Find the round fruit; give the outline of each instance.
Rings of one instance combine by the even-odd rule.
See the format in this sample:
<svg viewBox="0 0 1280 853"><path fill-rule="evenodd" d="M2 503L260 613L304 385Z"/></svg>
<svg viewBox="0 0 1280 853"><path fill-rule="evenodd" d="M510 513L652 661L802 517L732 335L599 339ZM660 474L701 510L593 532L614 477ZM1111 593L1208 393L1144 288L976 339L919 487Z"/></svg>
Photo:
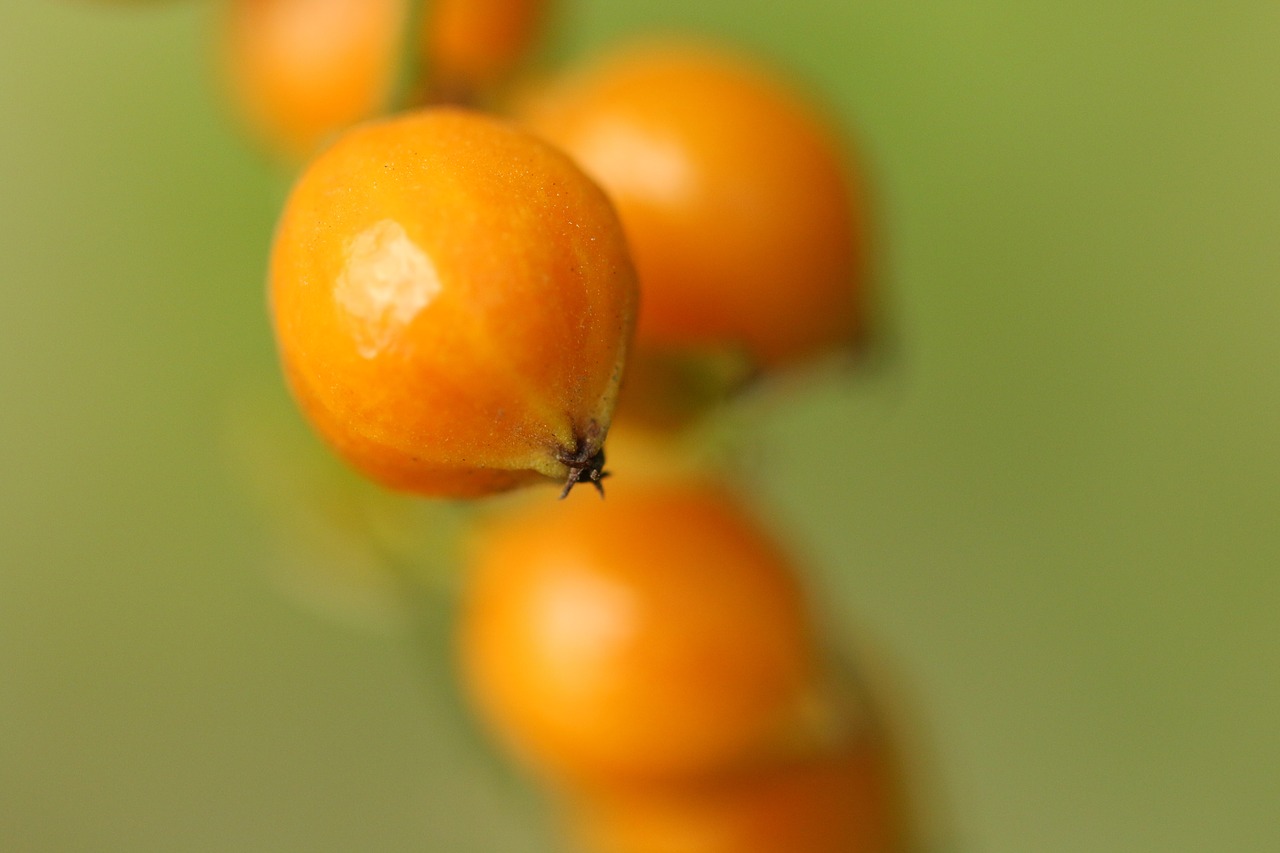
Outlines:
<svg viewBox="0 0 1280 853"><path fill-rule="evenodd" d="M862 320L864 229L859 210L860 189L844 161L842 146L826 123L796 95L748 63L703 48L658 46L632 50L529 97L519 111L533 129L569 152L615 201L628 235L644 295L637 331L637 350L679 351L741 350L762 367L805 358L852 339Z"/></svg>
<svg viewBox="0 0 1280 853"><path fill-rule="evenodd" d="M275 237L270 273L272 315L284 369L297 399L319 432L352 464L388 486L428 495L470 497L547 479L573 484L579 477L598 481L607 433L633 322L636 298L634 277L617 217L602 192L557 150L502 122L458 109L434 109L360 126L348 132L311 164L292 191Z"/></svg>
<svg viewBox="0 0 1280 853"><path fill-rule="evenodd" d="M860 744L836 754L699 785L679 785L659 790L618 792L610 798L593 801L578 814L578 828L588 853L857 853L885 853L902 849L899 808L894 796L889 763L876 744Z"/></svg>
<svg viewBox="0 0 1280 853"><path fill-rule="evenodd" d="M640 483L627 479L611 490L607 501L577 500L531 508L497 520L479 542L461 629L462 665L479 707L519 753L541 771L579 783L668 778L713 773L798 747L800 729L812 714L815 651L801 590L786 558L748 513L720 486L691 483Z"/></svg>
<svg viewBox="0 0 1280 853"><path fill-rule="evenodd" d="M425 32L425 50L437 88L449 92L465 92L490 86L509 72L528 51L544 19L548 4L547 0L433 0Z"/></svg>
<svg viewBox="0 0 1280 853"><path fill-rule="evenodd" d="M224 65L233 100L252 128L275 148L292 159L302 160L341 129L382 112L388 105L396 77L400 42L408 10L407 0L231 0L224 32Z"/></svg>

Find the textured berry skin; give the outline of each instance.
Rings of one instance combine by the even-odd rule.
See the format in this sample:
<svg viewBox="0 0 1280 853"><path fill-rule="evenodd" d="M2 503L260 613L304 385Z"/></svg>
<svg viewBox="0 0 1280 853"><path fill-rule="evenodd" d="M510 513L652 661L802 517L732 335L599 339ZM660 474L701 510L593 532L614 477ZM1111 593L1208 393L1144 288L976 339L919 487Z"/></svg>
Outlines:
<svg viewBox="0 0 1280 853"><path fill-rule="evenodd" d="M527 95L518 111L536 132L568 151L612 196L627 231L644 294L637 334L638 350L740 349L761 367L804 359L853 339L862 323L865 230L860 210L861 190L835 134L804 100L748 62L702 47L651 45L630 50Z"/></svg>
<svg viewBox="0 0 1280 853"><path fill-rule="evenodd" d="M755 761L797 741L796 725L811 684L814 654L803 596L788 562L754 519L722 487L697 482L643 483L621 477L603 502L582 494L562 503L531 507L497 521L478 538L460 640L463 668L478 706L515 751L546 776L590 785L699 776Z"/></svg>
<svg viewBox="0 0 1280 853"><path fill-rule="evenodd" d="M604 194L562 153L505 123L462 110L435 108L352 129L312 163L296 184L277 229L270 267L271 308L281 359L294 394L315 427L351 464L390 487L428 495L470 498L549 478L558 482L598 467L633 326L636 297L634 276L619 223Z"/></svg>

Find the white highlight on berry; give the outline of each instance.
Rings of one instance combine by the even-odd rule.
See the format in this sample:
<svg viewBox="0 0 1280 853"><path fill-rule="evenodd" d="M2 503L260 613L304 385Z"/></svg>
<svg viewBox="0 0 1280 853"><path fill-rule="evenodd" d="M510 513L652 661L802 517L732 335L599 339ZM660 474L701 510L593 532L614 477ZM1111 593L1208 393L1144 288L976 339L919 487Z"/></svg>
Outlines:
<svg viewBox="0 0 1280 853"><path fill-rule="evenodd" d="M440 277L430 257L412 241L398 222L389 219L379 221L348 241L345 247L346 263L334 287L334 300L346 313L358 351L365 358L374 358L394 341L407 325L438 296L442 289Z"/></svg>

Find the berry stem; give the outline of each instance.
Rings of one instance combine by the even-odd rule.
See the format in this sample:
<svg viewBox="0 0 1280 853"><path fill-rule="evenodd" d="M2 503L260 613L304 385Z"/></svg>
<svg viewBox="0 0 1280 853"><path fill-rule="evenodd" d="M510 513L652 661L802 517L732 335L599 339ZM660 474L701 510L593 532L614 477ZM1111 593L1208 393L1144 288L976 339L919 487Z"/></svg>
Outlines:
<svg viewBox="0 0 1280 853"><path fill-rule="evenodd" d="M602 498L604 497L603 479L610 475L604 470L605 460L604 450L601 448L584 460L581 453L574 457L562 460L569 469L568 476L560 496L561 500L565 499L576 485L581 482L590 482Z"/></svg>

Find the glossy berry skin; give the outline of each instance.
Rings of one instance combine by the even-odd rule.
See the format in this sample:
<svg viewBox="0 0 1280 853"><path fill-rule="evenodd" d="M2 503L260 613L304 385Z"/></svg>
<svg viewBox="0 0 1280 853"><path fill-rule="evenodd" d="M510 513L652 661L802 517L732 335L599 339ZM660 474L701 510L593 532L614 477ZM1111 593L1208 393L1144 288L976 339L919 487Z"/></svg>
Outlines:
<svg viewBox="0 0 1280 853"><path fill-rule="evenodd" d="M510 72L527 53L537 35L550 5L548 0L433 0L424 30L424 53L437 87L449 91L470 91L488 88Z"/></svg>
<svg viewBox="0 0 1280 853"><path fill-rule="evenodd" d="M564 502L527 508L494 522L479 535L460 636L463 671L478 706L515 752L544 775L579 786L703 775L749 763L795 745L811 682L814 654L805 604L796 579L780 550L724 488L702 482L644 483L619 478L604 502L579 494Z"/></svg>
<svg viewBox="0 0 1280 853"><path fill-rule="evenodd" d="M270 271L272 315L283 366L295 396L317 430L353 465L387 486L427 495L471 498L532 482L597 475L634 318L635 279L617 218L602 192L560 152L501 121L457 109L434 108L353 128L311 164L293 189L275 236Z"/></svg>
<svg viewBox="0 0 1280 853"><path fill-rule="evenodd" d="M234 105L257 135L288 160L301 161L345 127L374 116L388 107L400 57L400 44L408 12L408 0L231 0L227 8L222 47L224 70Z"/></svg>
<svg viewBox="0 0 1280 853"><path fill-rule="evenodd" d="M803 99L749 63L704 47L656 45L632 49L529 95L518 112L533 129L571 154L607 191L616 204L630 240L644 296L637 334L638 351L741 350L763 368L804 359L851 340L862 322L864 228L860 212L861 190L835 134Z"/></svg>
<svg viewBox="0 0 1280 853"><path fill-rule="evenodd" d="M849 745L834 754L767 768L706 783L642 790L616 791L579 809L578 826L584 853L848 853L889 853L903 849L903 830L889 762L877 743Z"/></svg>

